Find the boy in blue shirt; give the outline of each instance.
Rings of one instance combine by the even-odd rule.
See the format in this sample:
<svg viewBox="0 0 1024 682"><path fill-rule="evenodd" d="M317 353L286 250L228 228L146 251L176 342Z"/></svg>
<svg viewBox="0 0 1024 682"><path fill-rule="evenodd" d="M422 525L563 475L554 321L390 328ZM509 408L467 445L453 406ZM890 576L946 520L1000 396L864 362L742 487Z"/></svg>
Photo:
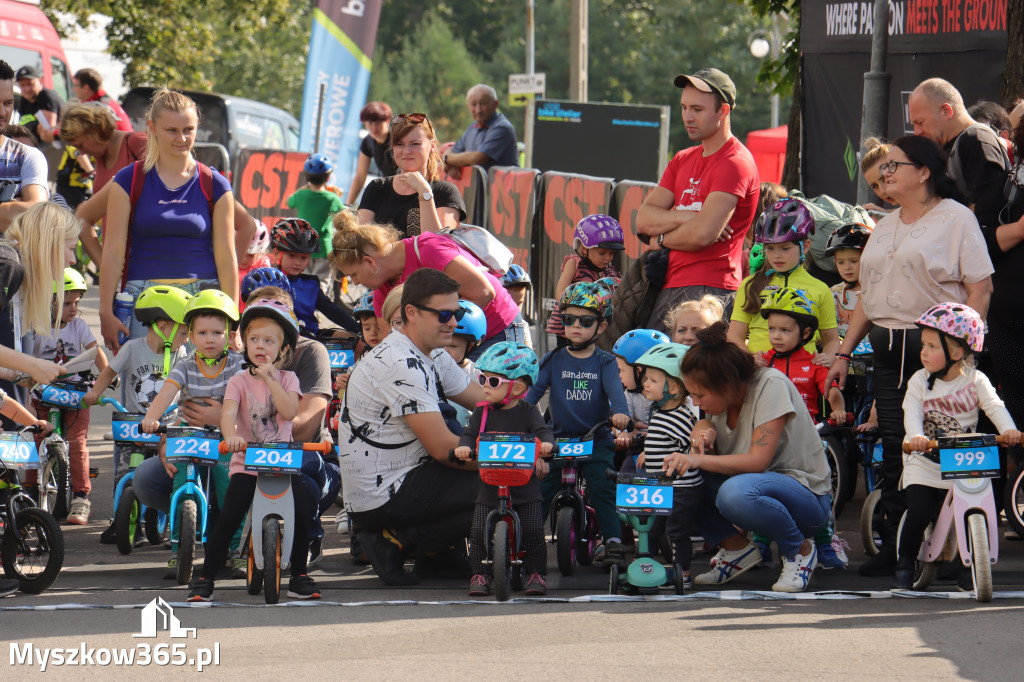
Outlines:
<svg viewBox="0 0 1024 682"><path fill-rule="evenodd" d="M612 288L603 279L596 282L581 282L570 285L562 295L559 305L569 345L550 352L542 360L537 382L529 391L526 401L535 405L550 388L549 404L552 430L556 437L580 437L587 433L593 425L610 418L616 429L625 429L629 421L627 404L614 355L593 346L604 331L612 312L611 304ZM606 479L605 471L614 465L614 443L610 432L603 430L595 434L593 455L580 466L587 483L588 497L595 510L605 546L605 565L617 564L625 568L625 548L621 541L621 526L615 507L615 483ZM556 461L551 464L551 473L541 480L544 513L549 513L551 502L561 485L561 465Z"/></svg>

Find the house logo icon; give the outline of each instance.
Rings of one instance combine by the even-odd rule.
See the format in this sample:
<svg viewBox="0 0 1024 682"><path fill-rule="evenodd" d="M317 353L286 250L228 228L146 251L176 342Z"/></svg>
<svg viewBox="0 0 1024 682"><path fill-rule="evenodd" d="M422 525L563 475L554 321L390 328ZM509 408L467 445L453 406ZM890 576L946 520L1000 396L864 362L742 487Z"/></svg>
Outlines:
<svg viewBox="0 0 1024 682"><path fill-rule="evenodd" d="M143 608L141 618L141 632L132 636L138 638L156 638L158 630L169 630L171 638L186 638L191 632L192 639L196 638L196 628L182 628L178 619L174 616L172 607L158 596Z"/></svg>

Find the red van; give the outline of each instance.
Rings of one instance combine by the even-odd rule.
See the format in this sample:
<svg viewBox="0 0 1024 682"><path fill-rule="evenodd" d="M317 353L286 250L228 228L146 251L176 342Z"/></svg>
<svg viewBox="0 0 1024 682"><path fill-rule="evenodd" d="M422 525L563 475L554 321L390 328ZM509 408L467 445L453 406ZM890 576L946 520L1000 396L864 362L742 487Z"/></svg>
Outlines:
<svg viewBox="0 0 1024 682"><path fill-rule="evenodd" d="M34 66L42 75L43 86L54 90L66 101L70 98L71 74L56 30L39 6L39 0L0 0L0 59L8 63L15 71L24 66Z"/></svg>

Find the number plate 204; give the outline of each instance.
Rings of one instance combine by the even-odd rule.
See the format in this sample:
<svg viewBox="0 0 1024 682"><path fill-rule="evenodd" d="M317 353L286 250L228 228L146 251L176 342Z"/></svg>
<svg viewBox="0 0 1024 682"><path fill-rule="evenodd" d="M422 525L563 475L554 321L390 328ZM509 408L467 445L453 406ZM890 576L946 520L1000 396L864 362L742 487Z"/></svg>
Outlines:
<svg viewBox="0 0 1024 682"><path fill-rule="evenodd" d="M201 460L205 463L216 463L219 459L219 449L220 438L216 433L212 434L203 428L193 427L169 427L166 448L166 458L171 461L192 459Z"/></svg>
<svg viewBox="0 0 1024 682"><path fill-rule="evenodd" d="M9 468L24 469L38 469L40 465L40 460L34 441L18 433L10 432L0 433L0 458Z"/></svg>
<svg viewBox="0 0 1024 682"><path fill-rule="evenodd" d="M630 474L622 474L617 478L616 495L616 508L618 513L638 515L667 515L671 513L673 502L673 487L666 479Z"/></svg>
<svg viewBox="0 0 1024 682"><path fill-rule="evenodd" d="M477 446L478 460L480 468L505 469L533 469L536 458L536 441L534 436L527 434L503 433L485 433L479 438Z"/></svg>
<svg viewBox="0 0 1024 682"><path fill-rule="evenodd" d="M997 478L1000 474L999 457L994 435L971 435L969 436L956 436L939 439L940 472L942 480L973 478Z"/></svg>
<svg viewBox="0 0 1024 682"><path fill-rule="evenodd" d="M293 443L252 443L247 446L245 453L244 465L245 471L254 472L277 473L297 473L301 470L303 455L301 444Z"/></svg>

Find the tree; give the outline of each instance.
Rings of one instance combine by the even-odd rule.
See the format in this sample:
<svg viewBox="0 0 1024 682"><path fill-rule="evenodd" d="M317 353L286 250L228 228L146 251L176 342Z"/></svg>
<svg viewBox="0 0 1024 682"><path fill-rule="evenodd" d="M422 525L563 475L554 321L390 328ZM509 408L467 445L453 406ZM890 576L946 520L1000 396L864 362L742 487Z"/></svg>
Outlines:
<svg viewBox="0 0 1024 682"><path fill-rule="evenodd" d="M1007 0L1007 48L1006 67L1004 72L1001 86L1000 101L1003 106L1009 108L1019 97L1024 96L1024 0Z"/></svg>

